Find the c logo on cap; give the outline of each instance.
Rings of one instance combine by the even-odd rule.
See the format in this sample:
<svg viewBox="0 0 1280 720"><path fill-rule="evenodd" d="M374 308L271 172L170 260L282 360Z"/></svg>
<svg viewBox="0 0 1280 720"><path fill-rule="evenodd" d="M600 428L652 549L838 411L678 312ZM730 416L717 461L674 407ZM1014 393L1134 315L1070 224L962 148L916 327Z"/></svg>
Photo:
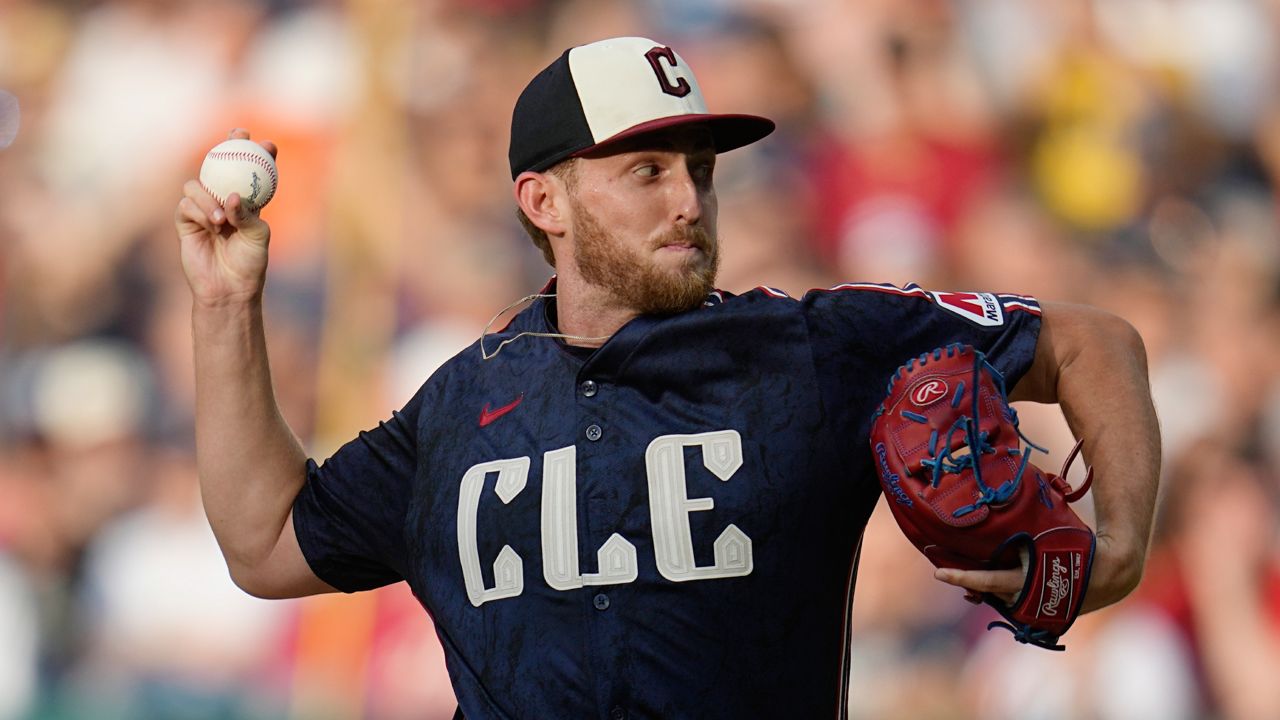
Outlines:
<svg viewBox="0 0 1280 720"><path fill-rule="evenodd" d="M667 72L659 63L660 59L666 59L669 65L673 68L677 66L676 56L670 47L654 47L644 55L656 74L663 92L676 97L683 97L689 94L693 89L685 78L681 77L676 78L677 82L673 84Z"/></svg>

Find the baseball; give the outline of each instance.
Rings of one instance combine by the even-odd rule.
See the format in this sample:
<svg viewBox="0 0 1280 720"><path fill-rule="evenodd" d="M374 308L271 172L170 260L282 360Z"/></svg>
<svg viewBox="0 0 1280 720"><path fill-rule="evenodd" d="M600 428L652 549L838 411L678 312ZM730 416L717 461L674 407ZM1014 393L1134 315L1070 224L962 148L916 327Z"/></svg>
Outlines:
<svg viewBox="0 0 1280 720"><path fill-rule="evenodd" d="M238 193L249 210L256 210L266 205L272 198L277 188L278 174L274 159L263 147L247 139L232 139L223 142L212 148L205 157L199 173L199 182L222 205L231 193Z"/></svg>

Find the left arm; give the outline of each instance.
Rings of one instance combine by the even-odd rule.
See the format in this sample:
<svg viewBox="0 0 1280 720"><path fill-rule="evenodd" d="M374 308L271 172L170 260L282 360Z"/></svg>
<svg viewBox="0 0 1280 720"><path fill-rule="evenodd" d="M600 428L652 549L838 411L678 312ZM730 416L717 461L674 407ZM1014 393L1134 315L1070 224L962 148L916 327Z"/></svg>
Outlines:
<svg viewBox="0 0 1280 720"><path fill-rule="evenodd" d="M1075 437L1084 437L1083 455L1093 466L1096 478L1092 488L1096 513L1096 548L1091 576L1082 611L1089 612L1120 601L1134 589L1141 578L1149 543L1160 467L1160 435L1149 387L1145 346L1135 329L1121 318L1088 306L1053 303L1042 303L1042 325L1032 366L1010 394L1010 401L1058 402ZM1013 596L1023 587L1023 570L975 571L938 570L937 579L971 590Z"/></svg>

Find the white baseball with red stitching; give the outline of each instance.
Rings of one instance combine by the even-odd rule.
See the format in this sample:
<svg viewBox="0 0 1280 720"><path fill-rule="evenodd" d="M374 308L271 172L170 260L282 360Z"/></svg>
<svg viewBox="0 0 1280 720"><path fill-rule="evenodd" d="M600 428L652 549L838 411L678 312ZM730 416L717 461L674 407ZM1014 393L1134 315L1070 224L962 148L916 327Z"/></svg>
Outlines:
<svg viewBox="0 0 1280 720"><path fill-rule="evenodd" d="M256 210L267 204L275 194L278 182L278 173L274 159L263 147L247 139L232 139L220 143L209 151L204 160L199 175L199 182L221 205L231 193L238 193L249 210Z"/></svg>

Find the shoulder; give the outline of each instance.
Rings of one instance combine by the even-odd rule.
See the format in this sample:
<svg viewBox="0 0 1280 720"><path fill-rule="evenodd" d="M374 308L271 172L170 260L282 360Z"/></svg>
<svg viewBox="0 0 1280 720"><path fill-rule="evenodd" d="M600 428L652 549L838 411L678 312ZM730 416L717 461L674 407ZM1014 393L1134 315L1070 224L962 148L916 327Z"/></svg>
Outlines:
<svg viewBox="0 0 1280 720"><path fill-rule="evenodd" d="M900 286L887 283L848 282L825 289L815 289L806 294L805 300L815 305L859 306L887 308L899 308L905 312L920 311L927 312L940 311L981 326L1000 326L1014 313L1025 313L1038 317L1041 313L1039 302L1033 297L1021 294L975 291L928 290L913 282Z"/></svg>
<svg viewBox="0 0 1280 720"><path fill-rule="evenodd" d="M717 290L707 302L707 306L724 305L738 310L789 311L818 315L829 313L848 316L895 317L936 313L983 327L1001 326L1018 314L1040 318L1041 312L1040 303L1033 297L1021 294L992 292L930 290L912 282L901 286L888 283L846 282L827 288L813 288L797 299L776 288L760 286L739 295Z"/></svg>

